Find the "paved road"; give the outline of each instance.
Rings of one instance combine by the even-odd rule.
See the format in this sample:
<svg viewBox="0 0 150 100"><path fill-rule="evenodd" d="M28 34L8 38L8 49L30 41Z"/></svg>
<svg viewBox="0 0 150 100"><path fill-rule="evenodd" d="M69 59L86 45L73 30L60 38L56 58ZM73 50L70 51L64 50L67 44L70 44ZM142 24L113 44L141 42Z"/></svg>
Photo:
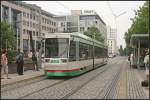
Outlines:
<svg viewBox="0 0 150 100"><path fill-rule="evenodd" d="M146 99L148 98L143 89L140 85L140 83L135 73L134 69L130 69L126 57L115 57L117 58L110 59L107 65L101 67L97 69L77 77L65 79L39 79L38 81L32 82L29 84L24 84L23 86L14 88L9 90L1 91L1 98L14 99L62 99L60 98L67 99L119 99Z"/></svg>

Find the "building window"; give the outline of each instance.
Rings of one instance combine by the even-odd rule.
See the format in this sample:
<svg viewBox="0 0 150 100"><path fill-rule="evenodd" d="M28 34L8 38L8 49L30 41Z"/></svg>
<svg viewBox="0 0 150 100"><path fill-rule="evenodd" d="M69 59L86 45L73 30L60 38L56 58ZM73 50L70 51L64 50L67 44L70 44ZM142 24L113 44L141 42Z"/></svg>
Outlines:
<svg viewBox="0 0 150 100"><path fill-rule="evenodd" d="M24 12L23 11L23 16L26 17L26 13Z"/></svg>
<svg viewBox="0 0 150 100"><path fill-rule="evenodd" d="M45 25L46 23L46 18L45 20Z"/></svg>
<svg viewBox="0 0 150 100"><path fill-rule="evenodd" d="M34 21L35 19L35 14L33 17Z"/></svg>
<svg viewBox="0 0 150 100"><path fill-rule="evenodd" d="M30 14L30 19L32 19L32 14Z"/></svg>
<svg viewBox="0 0 150 100"><path fill-rule="evenodd" d="M36 32L36 36L38 36L38 32Z"/></svg>
<svg viewBox="0 0 150 100"><path fill-rule="evenodd" d="M35 28L35 23L33 23L33 28Z"/></svg>
<svg viewBox="0 0 150 100"><path fill-rule="evenodd" d="M29 18L29 13L27 13L27 18Z"/></svg>
<svg viewBox="0 0 150 100"><path fill-rule="evenodd" d="M30 22L30 27L32 27L32 22Z"/></svg>
<svg viewBox="0 0 150 100"><path fill-rule="evenodd" d="M25 34L25 29L23 29L23 34Z"/></svg>
<svg viewBox="0 0 150 100"><path fill-rule="evenodd" d="M38 25L39 24L36 24L36 28L39 28Z"/></svg>
<svg viewBox="0 0 150 100"><path fill-rule="evenodd" d="M44 23L44 18L42 18L42 22Z"/></svg>
<svg viewBox="0 0 150 100"><path fill-rule="evenodd" d="M35 31L33 31L33 36L35 36Z"/></svg>
<svg viewBox="0 0 150 100"><path fill-rule="evenodd" d="M23 48L24 50L28 50L28 40L27 39L23 39Z"/></svg>
<svg viewBox="0 0 150 100"><path fill-rule="evenodd" d="M37 22L39 18L37 15L36 18Z"/></svg>
<svg viewBox="0 0 150 100"><path fill-rule="evenodd" d="M29 22L27 22L27 26L29 26Z"/></svg>
<svg viewBox="0 0 150 100"><path fill-rule="evenodd" d="M61 22L61 27L63 27L63 22Z"/></svg>
<svg viewBox="0 0 150 100"><path fill-rule="evenodd" d="M24 19L23 23L24 27L26 25L26 21Z"/></svg>
<svg viewBox="0 0 150 100"><path fill-rule="evenodd" d="M49 28L50 33L51 32L51 28Z"/></svg>
<svg viewBox="0 0 150 100"><path fill-rule="evenodd" d="M54 22L54 26L56 26L56 22Z"/></svg>

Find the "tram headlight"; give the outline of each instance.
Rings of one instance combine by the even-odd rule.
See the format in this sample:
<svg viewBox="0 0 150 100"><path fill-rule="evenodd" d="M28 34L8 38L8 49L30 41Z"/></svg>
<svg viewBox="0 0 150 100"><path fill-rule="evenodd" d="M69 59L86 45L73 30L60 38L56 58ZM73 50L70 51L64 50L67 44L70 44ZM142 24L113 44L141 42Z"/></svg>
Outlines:
<svg viewBox="0 0 150 100"><path fill-rule="evenodd" d="M61 62L66 63L67 61L67 59L61 59Z"/></svg>
<svg viewBox="0 0 150 100"><path fill-rule="evenodd" d="M49 59L45 59L45 62L49 62L51 60Z"/></svg>

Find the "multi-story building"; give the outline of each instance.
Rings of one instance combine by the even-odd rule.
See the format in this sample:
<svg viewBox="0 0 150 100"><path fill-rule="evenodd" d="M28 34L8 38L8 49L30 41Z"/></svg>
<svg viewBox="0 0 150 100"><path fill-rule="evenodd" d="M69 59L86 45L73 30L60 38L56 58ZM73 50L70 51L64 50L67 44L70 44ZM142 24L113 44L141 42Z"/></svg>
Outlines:
<svg viewBox="0 0 150 100"><path fill-rule="evenodd" d="M44 35L44 33L64 32L80 32L82 33L86 31L89 27L93 26L97 27L105 38L105 40L107 36L106 33L106 25L102 19L101 19L97 13L92 10L90 11L86 11L82 12L81 10L72 10L72 14L71 15L63 16L57 16L51 13L47 12L43 10L38 6L34 4L28 4L24 2L18 1L1 1L1 21L5 21L10 23L14 29L16 33L17 44L16 49L20 48L20 50L27 54L31 50L30 43L30 38L29 34L32 34L33 38L34 48L37 49L38 49L38 45L39 43L40 37Z"/></svg>
<svg viewBox="0 0 150 100"><path fill-rule="evenodd" d="M1 1L1 21L5 21L10 23L13 27L16 33L17 38L18 36L18 43L17 41L18 46L16 47L20 48L21 51L27 52L31 50L29 38L29 33L31 33L33 37L33 42L35 47L33 48L38 49L39 39L45 33L53 33L57 31L57 22L55 17L54 17L55 15L50 13L43 10L39 7L36 5L32 4L28 4L24 2L18 1Z"/></svg>
<svg viewBox="0 0 150 100"><path fill-rule="evenodd" d="M107 26L107 37L108 51L108 55L116 55L117 51L116 38L116 29L112 28L109 26Z"/></svg>
<svg viewBox="0 0 150 100"><path fill-rule="evenodd" d="M57 19L59 19L63 17L65 17L62 20L62 22L65 24L63 24L61 29L61 27L58 28L59 33L60 32L79 32L83 34L84 32L88 30L88 28L92 27L93 26L97 27L102 35L105 39L105 43L106 43L107 35L107 31L106 24L104 22L96 12L92 10L89 11L87 10L83 12L80 10L70 10L72 11L71 15L69 15L57 17ZM62 31L62 27L65 30ZM60 19L59 21L61 22Z"/></svg>

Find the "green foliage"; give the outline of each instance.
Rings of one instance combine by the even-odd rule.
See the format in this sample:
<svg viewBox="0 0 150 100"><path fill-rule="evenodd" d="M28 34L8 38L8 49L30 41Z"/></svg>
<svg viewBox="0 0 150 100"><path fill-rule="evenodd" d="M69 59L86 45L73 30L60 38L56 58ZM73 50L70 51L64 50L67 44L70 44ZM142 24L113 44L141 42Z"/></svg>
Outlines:
<svg viewBox="0 0 150 100"><path fill-rule="evenodd" d="M104 43L104 38L98 29L99 28L94 27L90 27L85 33L84 31L84 34L92 38L94 38L94 34L95 36L95 38L96 40L101 42Z"/></svg>
<svg viewBox="0 0 150 100"><path fill-rule="evenodd" d="M125 55L123 54L124 52L121 44L119 50L120 56L121 56Z"/></svg>
<svg viewBox="0 0 150 100"><path fill-rule="evenodd" d="M16 45L16 41L15 34L14 30L11 28L11 25L5 22L1 22L1 44L0 42L1 47L6 49L6 48L11 50L15 49Z"/></svg>
<svg viewBox="0 0 150 100"><path fill-rule="evenodd" d="M130 43L130 39L133 33L134 34L147 34L148 33L149 25L149 1L146 1L143 6L138 9L140 10L135 11L135 16L132 20L131 18L132 22L132 24L130 28L129 28L127 33L126 31L124 37L127 45L128 47Z"/></svg>
<svg viewBox="0 0 150 100"><path fill-rule="evenodd" d="M9 63L15 63L17 54L18 54L17 51L8 50L7 52L8 62Z"/></svg>
<svg viewBox="0 0 150 100"><path fill-rule="evenodd" d="M15 33L13 29L12 30L11 25L5 22L1 22L1 29L0 40L0 44L1 46L0 47L3 49L7 49L7 51L8 63L16 62L15 61L15 59L17 52L15 51L14 50L16 46L16 42Z"/></svg>

